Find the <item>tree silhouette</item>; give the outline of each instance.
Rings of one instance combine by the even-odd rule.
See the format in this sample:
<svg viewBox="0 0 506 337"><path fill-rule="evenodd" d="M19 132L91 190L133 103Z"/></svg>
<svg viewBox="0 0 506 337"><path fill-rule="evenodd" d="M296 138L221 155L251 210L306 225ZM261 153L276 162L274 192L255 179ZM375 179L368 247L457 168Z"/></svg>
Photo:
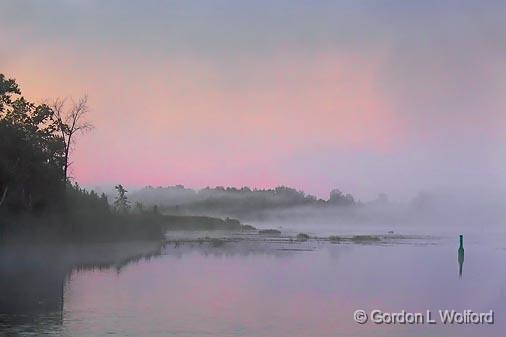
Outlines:
<svg viewBox="0 0 506 337"><path fill-rule="evenodd" d="M88 103L88 97L85 95L76 102L72 100L70 108L66 108L66 99L57 98L51 106L55 116L58 130L64 142L64 165L63 169L64 181L68 182L68 169L71 164L69 158L75 138L76 134L90 131L94 127L90 122L86 120L86 115L89 110Z"/></svg>
<svg viewBox="0 0 506 337"><path fill-rule="evenodd" d="M21 92L14 79L5 79L4 75L0 74L0 207L8 203L10 208L19 210L26 209L30 210L34 207L42 207L51 200L58 201L64 186L63 172L64 142L56 132L58 126L55 121L54 112L49 106L44 104L38 105L31 103L21 96Z"/></svg>
<svg viewBox="0 0 506 337"><path fill-rule="evenodd" d="M116 189L118 194L114 202L114 207L117 213L122 214L126 214L128 213L130 208L130 204L126 195L128 191L120 184L115 186L115 190Z"/></svg>

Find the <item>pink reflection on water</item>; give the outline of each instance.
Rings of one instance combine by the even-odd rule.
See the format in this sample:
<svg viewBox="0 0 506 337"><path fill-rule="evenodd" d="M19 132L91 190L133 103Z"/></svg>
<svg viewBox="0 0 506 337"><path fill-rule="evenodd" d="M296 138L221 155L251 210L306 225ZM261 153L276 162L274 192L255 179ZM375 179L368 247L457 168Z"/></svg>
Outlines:
<svg viewBox="0 0 506 337"><path fill-rule="evenodd" d="M406 248L359 247L351 249L322 250L281 255L260 254L242 255L205 255L195 252L174 256L169 255L127 266L118 274L115 270L78 272L73 274L65 292L64 330L73 336L89 336L111 332L126 336L353 336L415 336L419 335L472 336L478 332L486 332L488 336L498 332L497 327L472 328L431 326L416 327L367 324L359 325L352 320L355 309L422 310L447 304L458 306L472 304L477 311L483 304L480 295L469 293L469 288L475 287L476 280L453 285L454 270L444 266L454 264L454 256L434 261L435 253L411 247ZM468 294L463 305L456 299L464 293ZM427 258L433 261L431 265L418 263Z"/></svg>

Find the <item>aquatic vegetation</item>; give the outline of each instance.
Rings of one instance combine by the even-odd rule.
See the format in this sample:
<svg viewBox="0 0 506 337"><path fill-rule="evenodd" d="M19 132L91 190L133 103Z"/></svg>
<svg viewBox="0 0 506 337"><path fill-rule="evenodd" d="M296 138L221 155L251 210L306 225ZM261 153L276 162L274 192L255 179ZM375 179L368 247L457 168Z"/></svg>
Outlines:
<svg viewBox="0 0 506 337"><path fill-rule="evenodd" d="M308 234L302 233L298 233L296 237L298 241L299 240L304 241L310 239L310 236Z"/></svg>
<svg viewBox="0 0 506 337"><path fill-rule="evenodd" d="M266 229L264 230L260 230L258 233L258 234L263 235L280 235L281 233L281 231L274 229Z"/></svg>
<svg viewBox="0 0 506 337"><path fill-rule="evenodd" d="M334 243L337 243L343 240L344 239L340 237L335 235L332 235L328 237L328 240Z"/></svg>
<svg viewBox="0 0 506 337"><path fill-rule="evenodd" d="M357 243L376 242L381 241L381 238L377 236L371 235L356 235L351 238L351 241Z"/></svg>
<svg viewBox="0 0 506 337"><path fill-rule="evenodd" d="M225 240L218 238L213 238L209 241L211 245L211 246L215 247L219 247L224 245L225 244Z"/></svg>

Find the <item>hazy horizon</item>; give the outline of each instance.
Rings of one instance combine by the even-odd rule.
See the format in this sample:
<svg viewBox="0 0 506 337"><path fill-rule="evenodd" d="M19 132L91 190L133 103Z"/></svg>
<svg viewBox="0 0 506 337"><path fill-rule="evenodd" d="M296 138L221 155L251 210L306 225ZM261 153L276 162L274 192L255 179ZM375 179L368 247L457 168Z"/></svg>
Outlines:
<svg viewBox="0 0 506 337"><path fill-rule="evenodd" d="M18 81L26 97L38 102L61 96L89 95L90 117L96 128L91 134L81 137L73 155L73 175L84 187L120 183L129 186L163 186L180 184L197 189L207 186L248 186L262 188L287 185L324 198L335 187L362 200L373 200L378 193L387 193L392 200L408 200L421 191L444 191L450 193L503 195L506 190L506 97L506 44L504 40L506 4L497 0L481 4L469 1L449 2L359 1L313 2L265 1L183 3L154 1L128 3L75 0L41 3L34 1L4 1L0 15L0 70Z"/></svg>

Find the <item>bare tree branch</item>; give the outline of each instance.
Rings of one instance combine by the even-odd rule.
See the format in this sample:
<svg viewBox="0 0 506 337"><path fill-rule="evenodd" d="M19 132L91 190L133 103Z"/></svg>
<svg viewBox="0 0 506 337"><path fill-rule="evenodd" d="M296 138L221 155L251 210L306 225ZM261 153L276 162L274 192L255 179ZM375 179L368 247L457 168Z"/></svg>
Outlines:
<svg viewBox="0 0 506 337"><path fill-rule="evenodd" d="M73 143L75 140L76 133L84 133L93 129L93 125L88 121L86 119L86 115L89 111L88 102L88 96L84 95L76 101L71 98L71 106L67 110L66 106L67 99L63 98L57 98L51 105L55 115L58 130L64 142L64 178L66 182L68 178L68 169L71 164L69 158Z"/></svg>

